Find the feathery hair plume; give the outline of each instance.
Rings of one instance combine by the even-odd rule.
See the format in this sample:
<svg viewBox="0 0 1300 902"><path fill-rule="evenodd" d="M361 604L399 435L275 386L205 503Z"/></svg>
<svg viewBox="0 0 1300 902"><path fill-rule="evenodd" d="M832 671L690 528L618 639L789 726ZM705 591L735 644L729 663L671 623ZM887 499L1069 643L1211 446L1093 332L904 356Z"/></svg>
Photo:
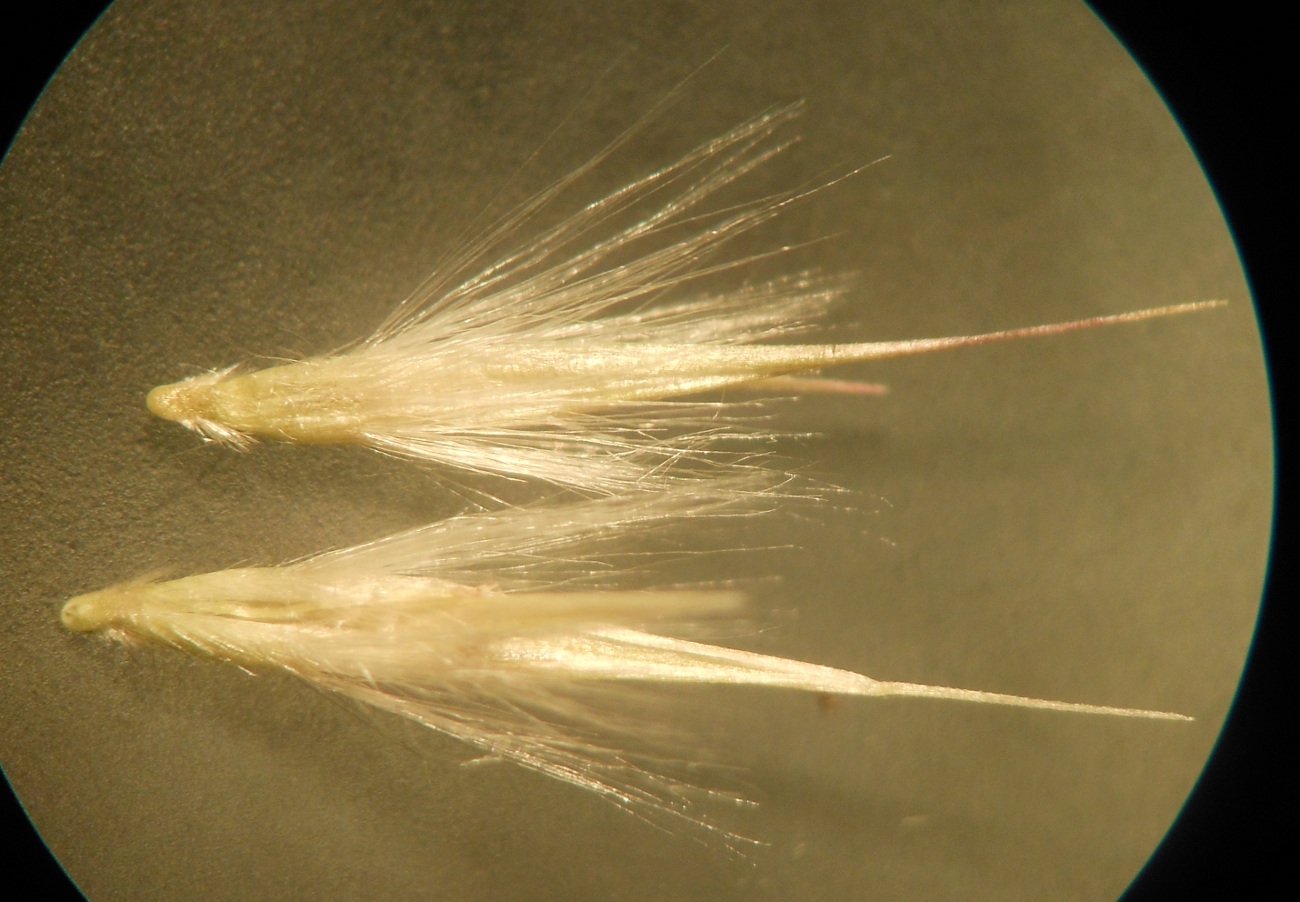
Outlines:
<svg viewBox="0 0 1300 902"><path fill-rule="evenodd" d="M531 236L524 226L607 158L629 135L460 247L367 338L334 353L253 371L231 366L153 389L146 402L153 413L194 430L207 440L245 449L259 436L306 443L352 443L469 472L542 481L601 495L627 491L683 462L742 463L744 455L720 450L720 437L761 436L763 427L745 417L745 404L690 397L737 385L772 391L868 391L873 386L805 378L801 375L825 367L1184 313L1221 302L1190 303L973 336L842 344L768 344L806 333L844 293L846 279L807 271L705 294L702 280L787 250L781 246L746 256L726 253L730 242L776 217L786 206L836 181L721 205L716 195L780 154L793 142L779 131L801 112L798 103L772 108Z"/></svg>
<svg viewBox="0 0 1300 902"><path fill-rule="evenodd" d="M489 757L498 757L586 789L652 822L698 824L730 844L741 838L713 825L706 801L744 800L675 775L668 735L655 725L630 719L625 704L643 687L695 683L792 689L822 694L935 698L1138 718L1190 719L1173 713L1030 698L963 689L876 680L848 671L681 638L742 613L745 597L736 589L704 587L646 588L637 541L683 527L716 526L720 518L749 517L781 499L781 487L759 470L740 475L574 503L461 516L357 546L320 554L278 567L242 567L163 582L137 581L81 595L66 602L61 619L70 630L103 632L122 641L157 643L235 663L251 671L286 671L324 689L405 717L464 741Z"/></svg>

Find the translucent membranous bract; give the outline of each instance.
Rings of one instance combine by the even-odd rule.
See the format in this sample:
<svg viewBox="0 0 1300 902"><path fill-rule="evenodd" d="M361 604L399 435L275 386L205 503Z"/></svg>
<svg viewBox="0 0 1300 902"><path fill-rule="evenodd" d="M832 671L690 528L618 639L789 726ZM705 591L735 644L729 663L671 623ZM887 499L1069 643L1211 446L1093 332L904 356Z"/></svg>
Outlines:
<svg viewBox="0 0 1300 902"><path fill-rule="evenodd" d="M1184 304L974 336L841 344L799 344L845 292L847 279L806 270L762 281L746 281L740 269L789 249L781 246L737 253L734 240L776 217L785 207L830 183L737 201L718 196L790 146L779 130L800 112L796 104L773 108L535 233L528 231L541 212L607 158L622 140L446 256L445 262L368 337L337 352L258 370L230 366L152 390L147 405L156 415L186 425L208 440L245 448L258 436L305 443L351 443L464 471L536 480L604 495L642 486L646 478L678 474L681 464L740 463L745 454L727 441L761 436L767 428L743 403L699 396L737 385L769 391L851 390L854 384L802 377L824 367L1170 315L1217 303ZM730 287L716 288L719 276L730 276Z"/></svg>
<svg viewBox="0 0 1300 902"><path fill-rule="evenodd" d="M1188 719L1163 712L1028 698L970 690L875 680L853 672L698 641L717 621L739 617L744 599L735 588L705 586L647 587L644 543L671 530L756 514L781 498L772 482L754 474L574 503L461 516L364 544L273 567L243 567L166 581L130 582L73 598L63 607L63 624L76 631L101 631L123 641L158 643L237 664L251 671L286 671L317 685L463 740L488 756L503 758L593 792L646 818L712 826L704 801L722 794L666 767L662 728L630 718L626 702L643 688L688 683L779 688L835 695L927 697L1139 718Z"/></svg>

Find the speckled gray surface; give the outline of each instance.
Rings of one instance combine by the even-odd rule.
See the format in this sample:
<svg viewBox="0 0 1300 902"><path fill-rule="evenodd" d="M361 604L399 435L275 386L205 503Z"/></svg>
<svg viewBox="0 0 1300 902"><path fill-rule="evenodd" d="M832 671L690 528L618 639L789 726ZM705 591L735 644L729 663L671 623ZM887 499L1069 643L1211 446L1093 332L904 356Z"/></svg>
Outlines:
<svg viewBox="0 0 1300 902"><path fill-rule="evenodd" d="M1229 705L1255 616L1266 551L1272 471L1266 385L1246 287L1212 195L1173 121L1122 49L1081 4L847 3L470 3L200 4L128 0L115 6L55 79L0 172L0 270L8 321L0 352L6 629L0 639L0 763L49 844L90 898L1114 899L1156 846L1197 775ZM67 596L161 567L179 573L284 559L447 515L458 500L411 467L347 449L265 446L246 456L199 446L193 435L149 417L141 400L152 385L249 356L322 352L371 328L498 191L516 201L588 158L694 71L680 98L619 161L611 185L774 102L806 97L802 144L769 175L796 181L889 154L892 158L796 210L768 235L794 241L835 234L801 252L801 262L859 275L836 335L865 339L954 334L1211 297L1230 298L1231 308L1194 317L852 370L892 386L884 399L815 399L782 409L785 424L820 434L786 449L813 473L858 492L851 506L755 521L752 542L798 547L774 559L783 579L759 588L758 609L797 612L748 646L890 678L1185 711L1193 725L1127 722L905 701L845 701L827 710L796 696L700 691L683 700L685 721L714 720L718 755L745 768L763 806L743 823L772 844L746 864L648 827L574 790L508 767L463 768L464 748L365 717L302 686L164 652L119 649L62 631L56 610Z"/></svg>

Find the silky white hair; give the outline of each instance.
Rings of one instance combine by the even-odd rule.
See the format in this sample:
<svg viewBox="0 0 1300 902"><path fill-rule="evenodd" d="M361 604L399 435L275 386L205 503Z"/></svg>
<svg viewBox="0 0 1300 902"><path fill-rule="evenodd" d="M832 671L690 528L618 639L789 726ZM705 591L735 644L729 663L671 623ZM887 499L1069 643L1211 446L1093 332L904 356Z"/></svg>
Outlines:
<svg viewBox="0 0 1300 902"><path fill-rule="evenodd" d="M732 241L771 220L792 203L835 183L836 179L738 201L719 202L719 191L743 180L794 143L780 133L801 111L798 103L774 107L531 235L527 229L540 213L601 164L629 135L461 245L369 336L337 352L258 370L234 365L153 389L147 405L158 416L181 423L210 441L245 449L259 436L308 443L351 443L464 471L541 481L596 494L617 493L689 472L690 465L736 466L754 462L742 440L768 437L771 429L744 401L699 398L701 394L739 385L774 393L874 390L877 386L802 377L823 367L1174 314L1217 303L1186 304L976 336L841 344L796 344L847 291L848 278L805 270L761 281L746 281L740 271L761 259L783 255L786 245L737 255ZM720 273L732 276L730 287L710 289Z"/></svg>
<svg viewBox="0 0 1300 902"><path fill-rule="evenodd" d="M76 597L65 603L61 619L70 630L102 632L121 641L158 643L237 664L251 672L286 671L310 683L457 738L489 757L504 759L592 792L658 825L690 824L735 849L743 838L715 824L716 806L746 804L743 796L703 783L686 740L664 724L632 715L646 688L687 683L793 689L825 695L912 696L1143 718L1186 719L1183 715L871 679L852 672L698 641L713 624L743 616L745 597L735 586L648 586L653 570L639 565L650 537L670 538L679 529L715 529L728 518L748 518L783 500L783 484L757 470L736 476L573 503L460 516L367 543L272 567L242 567L166 581L134 581Z"/></svg>

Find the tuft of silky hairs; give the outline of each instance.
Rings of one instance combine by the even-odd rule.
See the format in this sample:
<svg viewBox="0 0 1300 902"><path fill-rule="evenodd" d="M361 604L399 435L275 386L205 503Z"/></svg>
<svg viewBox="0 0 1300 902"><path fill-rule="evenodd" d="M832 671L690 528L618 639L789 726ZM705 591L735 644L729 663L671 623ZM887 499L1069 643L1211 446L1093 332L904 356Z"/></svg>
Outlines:
<svg viewBox="0 0 1300 902"><path fill-rule="evenodd" d="M287 672L311 684L464 741L486 758L503 759L590 792L660 826L689 826L735 850L749 840L718 825L718 807L752 804L744 796L701 781L697 749L656 717L639 720L633 714L649 692L689 684L802 691L826 696L907 697L975 702L1059 712L1189 721L1183 714L885 680L830 667L700 641L745 616L745 594L733 585L665 585L654 582L656 548L684 529L714 531L731 519L746 520L788 500L788 484L758 470L727 477L575 502L463 515L348 548L321 553L281 566L245 566L165 581L136 580L71 598L61 611L64 626L134 644L153 643L231 663L254 673Z"/></svg>
<svg viewBox="0 0 1300 902"><path fill-rule="evenodd" d="M717 395L723 389L746 388L772 395L813 392L872 393L879 385L810 376L822 368L1169 316L1220 305L1220 301L1195 302L976 335L848 343L806 343L807 337L849 290L849 278L806 269L758 282L744 278L751 264L786 254L788 245L736 252L736 239L766 224L791 205L847 176L736 201L731 190L795 142L783 132L801 111L797 103L774 107L544 228L530 229L545 210L576 187L636 131L625 134L590 161L446 254L443 263L368 336L332 353L259 369L238 363L153 389L146 401L152 413L185 426L210 441L245 450L260 437L301 443L348 443L465 472L542 482L595 494L612 494L721 464L745 464L752 441L773 434L761 404Z"/></svg>

